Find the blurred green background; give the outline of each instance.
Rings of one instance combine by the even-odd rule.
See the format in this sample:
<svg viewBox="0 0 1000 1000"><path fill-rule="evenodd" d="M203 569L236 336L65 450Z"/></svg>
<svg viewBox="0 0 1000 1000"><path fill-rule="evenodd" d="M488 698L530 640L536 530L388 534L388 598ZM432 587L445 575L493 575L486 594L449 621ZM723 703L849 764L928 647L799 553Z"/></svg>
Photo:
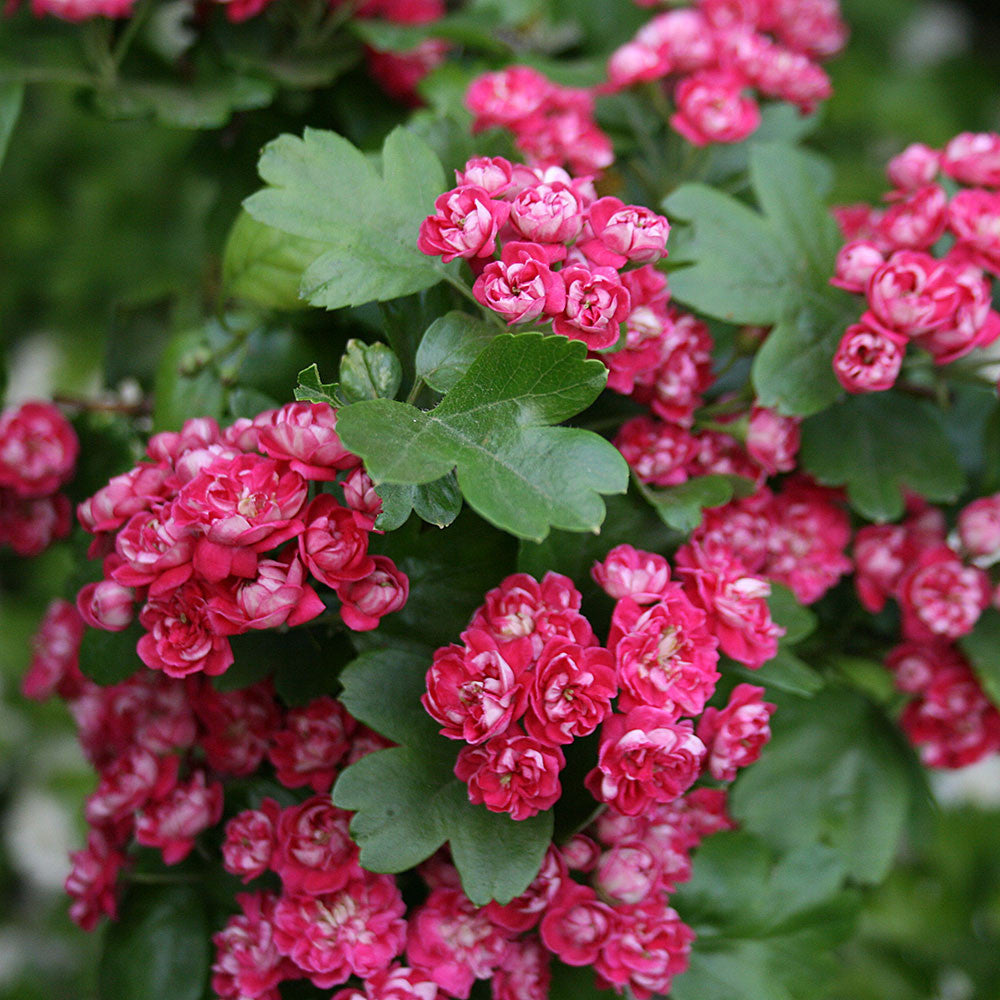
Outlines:
<svg viewBox="0 0 1000 1000"><path fill-rule="evenodd" d="M149 381L169 330L212 309L220 275L222 247L241 200L255 188L255 162L261 144L282 130L337 125L346 101L372 97L356 82L357 91L337 90L281 101L272 109L237 115L225 129L198 133L137 121L106 121L67 86L32 86L0 176L0 344L10 375L6 404L59 392L84 395L99 388L97 373L106 365L116 380ZM68 571L69 559L58 547L30 564L0 553L0 1000L86 1000L92 993L95 942L69 923L60 886L67 870L66 851L83 841L80 802L94 781L76 749L71 724L62 706L27 704L16 691L30 656L29 640L50 595L59 589ZM877 200L885 186L882 171L886 160L914 140L940 146L959 131L1000 130L1000 9L995 0L842 0L853 35L848 50L831 65L835 94L812 141L836 166L835 201ZM941 784L941 808L929 830L908 845L895 872L867 901L860 937L844 950L840 980L816 985L816 996L845 1000L998 1000L1000 993L1000 774L989 766Z"/></svg>

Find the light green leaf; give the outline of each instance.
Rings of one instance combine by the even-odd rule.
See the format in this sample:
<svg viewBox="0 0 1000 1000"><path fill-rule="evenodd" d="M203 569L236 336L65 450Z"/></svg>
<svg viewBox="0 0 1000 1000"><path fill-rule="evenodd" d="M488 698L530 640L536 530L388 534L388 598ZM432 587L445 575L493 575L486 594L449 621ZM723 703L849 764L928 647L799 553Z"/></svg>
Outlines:
<svg viewBox="0 0 1000 1000"><path fill-rule="evenodd" d="M297 385L294 392L297 401L324 402L336 408L345 405L345 401L340 394L340 383L323 383L317 365L313 364L299 372L297 378Z"/></svg>
<svg viewBox="0 0 1000 1000"><path fill-rule="evenodd" d="M973 631L961 639L959 643L964 653L969 659L975 673L993 704L1000 709L1000 613L989 607L980 617Z"/></svg>
<svg viewBox="0 0 1000 1000"><path fill-rule="evenodd" d="M598 529L605 513L601 493L625 492L628 470L618 450L597 435L581 429L545 426L571 417L591 403L606 382L606 371L599 361L587 360L583 344L554 336L504 334L494 339L435 409L426 413L406 404L385 400L362 402L343 409L338 416L338 431L348 448L362 457L375 482L428 483L457 468L458 483L469 504L482 516L504 530L525 538L543 539L551 526L577 531Z"/></svg>
<svg viewBox="0 0 1000 1000"><path fill-rule="evenodd" d="M803 422L800 458L803 467L824 485L846 486L850 504L864 517L880 522L898 519L904 512L903 488L907 488L933 502L954 501L964 488L964 477L947 436L939 413L931 404L891 391L853 397Z"/></svg>
<svg viewBox="0 0 1000 1000"><path fill-rule="evenodd" d="M793 593L788 587L778 583L772 583L770 596L768 602L773 620L786 630L781 642L786 645L794 645L812 633L817 625L816 615L798 602Z"/></svg>
<svg viewBox="0 0 1000 1000"><path fill-rule="evenodd" d="M764 686L768 692L774 689L803 697L810 697L823 688L825 683L823 677L815 670L780 643L776 655L754 671L733 662L725 672L739 674L741 678L751 683Z"/></svg>
<svg viewBox="0 0 1000 1000"><path fill-rule="evenodd" d="M691 479L677 485L660 489L648 489L648 495L657 513L666 525L678 531L688 534L696 529L701 523L705 509L721 506L731 500L742 477L722 475L707 475ZM741 481L749 485L748 480Z"/></svg>
<svg viewBox="0 0 1000 1000"><path fill-rule="evenodd" d="M367 399L385 398L392 399L397 395L402 378L401 364L393 351L385 345L377 342L370 345L352 338L348 342L340 364L340 394L347 404Z"/></svg>
<svg viewBox="0 0 1000 1000"><path fill-rule="evenodd" d="M223 289L226 296L240 299L268 309L290 310L304 308L307 304L299 297L299 288L304 270L322 251L320 244L290 234L261 223L242 210L228 237L223 260Z"/></svg>
<svg viewBox="0 0 1000 1000"><path fill-rule="evenodd" d="M416 356L416 374L435 390L442 393L448 392L461 378L490 341L497 335L497 327L459 311L452 311L434 321L423 335Z"/></svg>
<svg viewBox="0 0 1000 1000"><path fill-rule="evenodd" d="M335 308L397 298L429 287L441 280L441 263L421 253L416 244L420 223L433 209L433 200L446 186L442 169L434 152L413 133L398 127L386 139L382 153L381 175L366 155L334 132L307 129L302 139L285 134L266 146L259 162L260 175L270 186L247 199L244 207L258 221L322 245L322 254L305 270L300 293L314 305Z"/></svg>

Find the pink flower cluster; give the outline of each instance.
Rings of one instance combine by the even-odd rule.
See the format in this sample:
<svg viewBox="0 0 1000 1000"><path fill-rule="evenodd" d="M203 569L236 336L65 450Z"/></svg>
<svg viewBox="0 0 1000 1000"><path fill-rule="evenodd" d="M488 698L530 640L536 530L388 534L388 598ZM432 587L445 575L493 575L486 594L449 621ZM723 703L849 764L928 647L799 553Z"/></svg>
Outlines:
<svg viewBox="0 0 1000 1000"><path fill-rule="evenodd" d="M622 544L594 568L595 579L616 601L608 643L602 647L580 609L581 596L568 578L549 572L540 583L526 574L511 575L487 595L458 643L437 650L426 676L427 690L421 701L447 738L464 742L454 773L467 784L470 800L521 821L551 807L561 795L559 774L565 763L562 747L601 728L598 764L586 781L595 798L633 816L656 803L671 803L690 787L705 767L708 751L717 762L710 769L735 776L735 745L723 721L704 730L711 747L696 735L692 718L701 714L716 688L718 648L754 668L775 654L780 630L772 622L764 598L769 591L765 581L746 576L738 563L719 551L713 561L694 548L679 557L684 584L671 579L666 559ZM756 752L770 734L766 723L772 706L764 706ZM753 698L759 707L763 690L755 688Z"/></svg>
<svg viewBox="0 0 1000 1000"><path fill-rule="evenodd" d="M53 541L69 534L72 520L71 502L59 489L73 477L80 445L73 428L57 408L50 403L31 401L0 413L0 546L9 545L20 556L36 556Z"/></svg>
<svg viewBox="0 0 1000 1000"><path fill-rule="evenodd" d="M889 163L887 173L893 188L886 196L887 207L880 210L861 204L839 208L835 213L846 241L838 256L832 284L864 297L866 307L858 322L847 328L832 361L840 385L854 393L888 390L896 381L909 343L927 351L938 366L949 363L1000 337L1000 315L992 308L993 278L1000 274L1000 135L962 133L939 152L919 143L911 145ZM950 196L941 179L963 186Z"/></svg>
<svg viewBox="0 0 1000 1000"><path fill-rule="evenodd" d="M477 300L512 324L552 324L552 332L585 342L593 351L609 348L620 339L620 325L632 311L631 290L644 280L634 275L653 273L649 266L625 275L619 270L628 265L647 265L665 256L669 225L664 218L640 206L626 205L614 197L597 198L589 178L575 179L559 167L529 168L498 157L470 159L463 171L456 171L457 187L437 197L436 212L422 223L418 240L420 251L448 262L456 258L467 259L476 277L473 292Z"/></svg>
<svg viewBox="0 0 1000 1000"><path fill-rule="evenodd" d="M25 694L39 700L57 692L69 705L84 753L97 771L98 781L84 808L89 828L86 848L75 853L66 889L72 899L71 917L86 929L92 929L103 915L115 917L118 874L129 865L130 844L157 848L168 865L179 863L191 852L198 837L221 820L223 806L223 781L251 776L269 763L278 782L288 789L308 789L330 810L327 795L340 768L368 751L386 746L385 741L356 722L334 698L322 696L300 707L283 708L269 680L234 691L217 691L205 677L174 679L161 672L142 670L120 684L102 687L83 677L78 668L79 648L85 625L72 605L58 600L50 608L35 639L35 657L21 687ZM295 889L318 884L306 871L307 846L288 852L277 870ZM346 834L346 820L336 812L343 862L357 856ZM328 856L335 852L331 833L322 830ZM245 851L238 874L252 877ZM296 824L308 827L308 810L304 804ZM235 871L232 846L225 854L227 867ZM328 876L322 889L331 888Z"/></svg>
<svg viewBox="0 0 1000 1000"><path fill-rule="evenodd" d="M803 476L797 475L786 479L774 491L764 485L752 495L706 511L703 522L692 535L691 544L710 550L717 546L728 549L747 571L788 587L800 604L811 604L820 599L853 565L844 552L851 538L850 520L839 492L815 484Z"/></svg>
<svg viewBox="0 0 1000 1000"><path fill-rule="evenodd" d="M693 6L660 13L640 29L634 38L613 53L608 63L606 91L615 92L634 85L661 81L675 108L669 124L695 146L741 142L754 132L762 122L757 97L789 101L805 115L832 94L829 78L818 63L840 51L847 37L837 0L696 0Z"/></svg>
<svg viewBox="0 0 1000 1000"><path fill-rule="evenodd" d="M515 145L533 167L564 166L580 176L598 174L614 161L614 153L610 140L599 128L594 119L594 92L585 88L566 87L555 84L538 71L526 66L514 65L498 71L484 74L474 79L466 92L465 103L474 116L473 133L497 126L513 133Z"/></svg>
<svg viewBox="0 0 1000 1000"><path fill-rule="evenodd" d="M375 628L382 616L404 605L409 581L387 557L368 555L368 538L381 504L358 458L344 448L336 432L336 412L324 403L293 403L221 429L212 419L190 419L180 432L164 432L150 439L143 462L112 480L78 508L79 523L94 536L90 556L103 556L103 579L82 588L76 603L87 625L109 631L126 629L140 603L138 655L146 665L178 678L193 673L222 674L234 661L229 637L250 631L298 625L320 616L326 607L310 583L310 578L337 592L342 620L357 632Z"/></svg>
<svg viewBox="0 0 1000 1000"><path fill-rule="evenodd" d="M954 642L971 631L989 602L1000 607L1000 592L983 569L1000 559L1000 494L972 501L960 512L956 529L948 536L942 512L915 497L910 500L908 517L900 524L870 525L859 529L854 540L855 586L863 607L876 614L893 598L901 610L902 643L889 652L886 662L900 691L912 696L901 716L901 725L929 767L960 768L1000 750L1000 716Z"/></svg>

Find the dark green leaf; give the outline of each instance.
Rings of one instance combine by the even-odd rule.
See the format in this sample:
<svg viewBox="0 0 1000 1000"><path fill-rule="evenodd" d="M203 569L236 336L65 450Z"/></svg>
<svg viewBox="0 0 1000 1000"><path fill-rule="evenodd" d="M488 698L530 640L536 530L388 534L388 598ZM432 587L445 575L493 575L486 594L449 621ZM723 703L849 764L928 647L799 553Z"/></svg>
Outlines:
<svg viewBox="0 0 1000 1000"><path fill-rule="evenodd" d="M817 623L816 615L798 602L791 590L782 584L772 583L770 596L768 602L773 620L785 629L785 633L781 640L783 645L794 645L809 635L815 630Z"/></svg>
<svg viewBox="0 0 1000 1000"><path fill-rule="evenodd" d="M696 529L702 521L704 509L720 506L732 499L734 491L734 480L740 478L723 475L708 475L694 478L674 486L658 489L649 489L648 493L657 513L666 525L687 535Z"/></svg>
<svg viewBox="0 0 1000 1000"><path fill-rule="evenodd" d="M897 728L878 708L857 692L827 687L810 699L782 698L771 722L773 737L760 760L741 774L730 797L733 814L747 829L785 851L820 840L834 848L842 858L850 876L860 882L877 883L887 874L906 824L907 815L921 789L921 773L912 752L899 735Z"/></svg>
<svg viewBox="0 0 1000 1000"><path fill-rule="evenodd" d="M774 689L809 698L824 687L823 676L781 644L776 655L756 670L751 670L734 663L728 668L727 673L737 673L748 682L764 686L768 692Z"/></svg>
<svg viewBox="0 0 1000 1000"><path fill-rule="evenodd" d="M276 408L281 404L271 396L251 388L241 387L229 391L227 398L227 411L234 419L243 418L250 419L267 410Z"/></svg>
<svg viewBox="0 0 1000 1000"><path fill-rule="evenodd" d="M126 629L119 632L110 632L87 627L80 647L79 666L82 673L98 684L109 685L120 683L130 677L143 666L136 651L136 644L145 631L136 620Z"/></svg>
<svg viewBox="0 0 1000 1000"><path fill-rule="evenodd" d="M313 629L293 628L284 634L270 633L280 646L280 653L273 662L277 663L274 679L275 690L288 706L298 706L307 704L315 698L332 693L336 689L341 668L354 656L354 649L343 639L320 642Z"/></svg>
<svg viewBox="0 0 1000 1000"><path fill-rule="evenodd" d="M427 38L444 39L477 50L502 56L509 55L511 46L496 34L496 18L490 15L472 11L468 13L450 15L424 24L406 24L377 19L357 19L351 22L352 30L370 46L380 51L410 51Z"/></svg>
<svg viewBox="0 0 1000 1000"><path fill-rule="evenodd" d="M416 374L435 390L442 393L448 392L464 375L485 347L497 335L497 327L459 311L453 311L434 321L424 334L416 354Z"/></svg>
<svg viewBox="0 0 1000 1000"><path fill-rule="evenodd" d="M435 739L439 726L427 713L420 700L426 689L426 673L432 663L429 652L398 646L392 646L363 653L344 668L339 679L343 687L340 699L353 716L395 743L421 746Z"/></svg>
<svg viewBox="0 0 1000 1000"><path fill-rule="evenodd" d="M201 890L191 885L134 885L126 892L117 920L107 925L100 964L98 993L101 1000L201 1000L209 974L211 928L208 927Z"/></svg>
<svg viewBox="0 0 1000 1000"><path fill-rule="evenodd" d="M321 244L323 253L306 269L300 293L314 305L334 308L396 298L429 287L441 280L440 262L421 253L416 244L419 227L445 185L442 168L435 154L412 133L398 127L385 139L380 175L366 156L345 139L331 132L307 129L302 140L285 134L266 146L259 163L260 175L271 186L250 197L245 204L249 213L263 223Z"/></svg>
<svg viewBox="0 0 1000 1000"><path fill-rule="evenodd" d="M832 360L845 328L857 318L857 302L845 292L831 287L801 300L771 330L755 356L752 371L752 381L760 403L786 414L805 416L818 412L832 403L843 393L832 368Z"/></svg>
<svg viewBox="0 0 1000 1000"><path fill-rule="evenodd" d="M568 966L553 957L551 969L551 981L548 993L549 1000L607 1000L607 991L598 989L595 980L595 973L590 966Z"/></svg>
<svg viewBox="0 0 1000 1000"><path fill-rule="evenodd" d="M398 391L403 376L399 360L390 348L381 343L366 344L356 339L350 339L340 363L340 394L347 404L361 400L381 398L394 399Z"/></svg>
<svg viewBox="0 0 1000 1000"><path fill-rule="evenodd" d="M543 539L551 526L577 531L598 529L605 513L600 494L625 491L628 469L617 450L600 436L579 429L544 426L570 417L594 401L607 377L601 362L585 360L585 345L559 337L524 334L499 336L491 342L435 410L426 413L406 404L385 400L356 403L338 414L338 429L347 447L362 457L375 482L424 483L439 479L456 467L461 492L476 511L502 529L526 538Z"/></svg>
<svg viewBox="0 0 1000 1000"><path fill-rule="evenodd" d="M462 496L456 479L453 473L432 482L414 487L413 508L423 520L440 528L444 528L454 522L462 507Z"/></svg>
<svg viewBox="0 0 1000 1000"><path fill-rule="evenodd" d="M961 493L965 481L937 410L927 403L890 391L853 397L803 422L800 459L804 468L823 484L846 487L850 504L865 517L880 522L898 519L904 512L903 488L907 488L932 501L952 501Z"/></svg>
<svg viewBox="0 0 1000 1000"><path fill-rule="evenodd" d="M306 304L299 295L301 279L308 265L319 256L323 249L320 244L265 225L242 210L235 223L226 244L223 261L223 291L226 296L249 302L267 309L287 310L304 308Z"/></svg>
<svg viewBox="0 0 1000 1000"><path fill-rule="evenodd" d="M1000 709L1000 613L989 607L980 617L973 631L960 640L960 646L969 659L975 673L993 704Z"/></svg>
<svg viewBox="0 0 1000 1000"><path fill-rule="evenodd" d="M153 417L154 430L179 430L185 421L194 416L220 419L226 411L226 389L213 365L205 363L212 350L227 339L225 332L212 323L205 328L187 331L174 336L165 350L156 373L154 388L155 405Z"/></svg>
<svg viewBox="0 0 1000 1000"><path fill-rule="evenodd" d="M8 82L0 84L0 164L2 164L11 136L21 111L24 92L24 83Z"/></svg>
<svg viewBox="0 0 1000 1000"><path fill-rule="evenodd" d="M322 383L317 365L314 364L299 372L297 378L298 383L294 393L296 400L312 402L324 402L334 407L345 405L340 393L340 387L338 383Z"/></svg>

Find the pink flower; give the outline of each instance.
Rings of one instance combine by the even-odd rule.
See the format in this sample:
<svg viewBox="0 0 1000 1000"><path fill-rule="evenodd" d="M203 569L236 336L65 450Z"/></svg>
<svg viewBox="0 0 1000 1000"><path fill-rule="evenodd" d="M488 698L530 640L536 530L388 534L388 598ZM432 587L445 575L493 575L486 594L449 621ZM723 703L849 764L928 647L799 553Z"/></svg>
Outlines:
<svg viewBox="0 0 1000 1000"><path fill-rule="evenodd" d="M353 974L365 978L387 968L403 949L406 936L405 905L392 876L364 873L339 891L317 895L299 894L282 897L276 904L274 916L274 940L279 952L289 958L319 988L326 989L344 982Z"/></svg>
<svg viewBox="0 0 1000 1000"><path fill-rule="evenodd" d="M224 870L241 878L244 883L258 877L271 867L271 860L276 844L278 820L281 809L276 800L265 798L258 809L245 810L237 814L226 823L224 841L221 849Z"/></svg>
<svg viewBox="0 0 1000 1000"><path fill-rule="evenodd" d="M698 725L697 734L708 749L708 767L713 779L720 781L732 781L736 776L737 770L754 762L759 758L762 748L770 739L769 719L776 706L763 701L764 688L740 683L733 690L726 708L720 711L712 708L706 709Z"/></svg>
<svg viewBox="0 0 1000 1000"><path fill-rule="evenodd" d="M429 714L442 725L441 734L449 738L478 744L504 732L523 714L528 701L526 672L531 662L531 644L526 638L500 646L486 631L471 627L463 636L465 647L454 644L437 650L426 676L427 690L420 700Z"/></svg>
<svg viewBox="0 0 1000 1000"><path fill-rule="evenodd" d="M608 645L615 657L621 689L619 708L625 711L640 706L652 706L673 722L682 715L697 715L714 691L719 675L715 669L718 661L717 642L706 626L706 613L692 604L678 583L670 583L660 601L644 610L628 597L618 602L614 611Z"/></svg>
<svg viewBox="0 0 1000 1000"><path fill-rule="evenodd" d="M21 497L12 489L0 487L0 546L7 545L19 556L30 557L40 554L53 542L69 535L72 523L71 503L64 494L27 499Z"/></svg>
<svg viewBox="0 0 1000 1000"><path fill-rule="evenodd" d="M906 638L925 639L936 637L959 638L972 630L981 613L989 605L990 593L989 579L980 568L964 566L956 554L944 544L923 550L900 581L897 595L903 615L903 633Z"/></svg>
<svg viewBox="0 0 1000 1000"><path fill-rule="evenodd" d="M510 222L526 241L538 243L567 244L573 242L581 232L585 218L582 200L572 186L559 181L548 183L540 183L521 191L510 205Z"/></svg>
<svg viewBox="0 0 1000 1000"><path fill-rule="evenodd" d="M303 583L305 570L296 553L289 548L279 558L259 560L256 577L237 581L231 593L219 591L209 600L209 612L213 627L218 634L229 635L240 634L250 629L261 630L286 625L292 627L313 619L325 610L325 606L312 588Z"/></svg>
<svg viewBox="0 0 1000 1000"><path fill-rule="evenodd" d="M657 888L660 878L660 863L650 848L640 842L620 841L601 855L595 874L595 884L603 897L615 903L639 903Z"/></svg>
<svg viewBox="0 0 1000 1000"><path fill-rule="evenodd" d="M344 583L361 579L371 574L375 567L374 561L368 554L368 533L358 522L353 511L339 505L332 495L321 492L309 505L303 513L305 531L299 536L298 543L303 560L313 575L328 586L335 588Z"/></svg>
<svg viewBox="0 0 1000 1000"><path fill-rule="evenodd" d="M374 484L363 468L359 466L352 471L341 484L346 505L353 511L358 525L368 532L374 528L375 521L382 509L382 502L375 489Z"/></svg>
<svg viewBox="0 0 1000 1000"><path fill-rule="evenodd" d="M681 795L698 777L706 751L704 745L695 735L690 722L674 722L671 714L656 708L643 705L632 709L625 715L612 715L602 726L598 766L587 775L586 786L599 802L610 803L626 815L638 815L653 802L669 802Z"/></svg>
<svg viewBox="0 0 1000 1000"><path fill-rule="evenodd" d="M363 985L363 992L356 988L346 988L334 994L332 1000L437 1000L440 996L437 984L423 972L393 963L387 969L378 971L366 979Z"/></svg>
<svg viewBox="0 0 1000 1000"><path fill-rule="evenodd" d="M536 663L529 691L530 707L524 723L529 734L545 744L567 744L594 731L611 711L611 702L618 690L613 656L608 650L598 647L584 647L559 638L548 640Z"/></svg>
<svg viewBox="0 0 1000 1000"><path fill-rule="evenodd" d="M976 189L960 191L952 198L947 211L948 228L955 234L959 247L965 250L977 265L990 271L995 275L1000 275L1000 193Z"/></svg>
<svg viewBox="0 0 1000 1000"><path fill-rule="evenodd" d="M503 905L494 900L487 904L486 910L492 922L514 933L520 933L536 926L568 877L567 866L559 849L553 843L547 850L538 874L523 894Z"/></svg>
<svg viewBox="0 0 1000 1000"><path fill-rule="evenodd" d="M746 443L746 448L753 459L757 461L768 475L790 471L795 467L800 441L800 418L782 416L775 411L755 403L750 411Z"/></svg>
<svg viewBox="0 0 1000 1000"><path fill-rule="evenodd" d="M640 82L647 82L660 79L670 71L670 64L665 53L633 39L616 49L609 58L607 65L608 89L613 92L626 88Z"/></svg>
<svg viewBox="0 0 1000 1000"><path fill-rule="evenodd" d="M879 223L879 229L884 238L896 249L924 250L932 246L943 233L949 214L948 200L944 189L935 184L930 184L898 200L885 211Z"/></svg>
<svg viewBox="0 0 1000 1000"><path fill-rule="evenodd" d="M309 786L319 795L329 791L340 763L348 752L355 723L340 703L329 696L321 696L304 707L291 709L285 718L284 727L274 734L268 756L276 770L276 777L286 788Z"/></svg>
<svg viewBox="0 0 1000 1000"><path fill-rule="evenodd" d="M131 15L134 0L31 0L31 9L34 16L52 15L66 21L75 22L86 20L96 17L123 18Z"/></svg>
<svg viewBox="0 0 1000 1000"><path fill-rule="evenodd" d="M70 854L71 870L65 881L64 889L72 901L69 911L71 919L85 931L93 930L102 916L117 917L117 898L116 885L119 872L125 867L127 860L101 829L93 828L88 831L86 848Z"/></svg>
<svg viewBox="0 0 1000 1000"><path fill-rule="evenodd" d="M336 411L325 403L296 402L287 404L279 409L260 414L253 422L257 430L259 450L273 459L286 460L293 470L308 479L316 481L329 481L334 479L339 470L349 469L359 464L359 459L344 447L336 431Z"/></svg>
<svg viewBox="0 0 1000 1000"><path fill-rule="evenodd" d="M869 240L857 239L846 242L837 255L835 275L830 281L831 284L853 293L863 293L872 275L885 261L884 255L879 248Z"/></svg>
<svg viewBox="0 0 1000 1000"><path fill-rule="evenodd" d="M436 215L427 217L421 225L418 240L419 250L431 256L440 255L446 263L458 257L467 258L488 257L495 253L497 234L506 222L511 210L509 203L496 200L485 189L466 185L441 194L435 201Z"/></svg>
<svg viewBox="0 0 1000 1000"><path fill-rule="evenodd" d="M858 530L855 538L853 552L855 567L855 587L861 604L874 615L884 608L887 598L895 593L899 581L915 553L915 547L909 538L905 527L897 525L866 525Z"/></svg>
<svg viewBox="0 0 1000 1000"><path fill-rule="evenodd" d="M282 981L301 977L301 973L296 966L280 953L275 942L274 924L276 899L272 894L264 892L237 894L236 899L242 912L229 918L224 928L211 937L216 951L211 984L215 993L224 1000L241 1000L245 997L263 1000L277 1000L276 986Z"/></svg>
<svg viewBox="0 0 1000 1000"><path fill-rule="evenodd" d="M77 609L88 626L114 633L126 629L133 619L135 594L131 588L122 586L113 580L103 580L83 586L77 597Z"/></svg>
<svg viewBox="0 0 1000 1000"><path fill-rule="evenodd" d="M152 596L158 596L186 581L193 572L192 560L195 541L171 519L162 520L159 512L144 510L133 515L115 537L115 551L122 561L112 572L113 579L127 587L149 586Z"/></svg>
<svg viewBox="0 0 1000 1000"><path fill-rule="evenodd" d="M606 267L589 268L578 264L566 265L559 273L566 289L566 297L562 312L553 318L553 332L582 341L593 350L600 350L616 343L620 336L619 326L630 313L630 295L614 269Z"/></svg>
<svg viewBox="0 0 1000 1000"><path fill-rule="evenodd" d="M409 589L409 579L388 556L373 556L374 569L367 575L355 581L348 581L337 586L337 595L341 602L340 614L345 624L354 631L369 631L377 627L382 617L403 607L408 597Z"/></svg>
<svg viewBox="0 0 1000 1000"><path fill-rule="evenodd" d="M966 505L959 514L957 528L963 551L977 566L990 566L1000 558L1000 493L989 496L980 498Z"/></svg>
<svg viewBox="0 0 1000 1000"><path fill-rule="evenodd" d="M931 332L947 324L953 317L960 298L960 291L953 270L922 251L901 250L895 253L871 275L867 289L867 297L871 312L876 321L893 332L910 337Z"/></svg>
<svg viewBox="0 0 1000 1000"><path fill-rule="evenodd" d="M465 96L465 104L475 117L473 133L495 126L513 126L535 114L549 98L553 86L544 75L526 66L512 66L503 70L478 76L470 85Z"/></svg>
<svg viewBox="0 0 1000 1000"><path fill-rule="evenodd" d="M72 477L79 450L79 442L72 427L56 407L48 403L31 401L0 413L0 487L10 488L19 496L27 499L43 497L54 493Z"/></svg>
<svg viewBox="0 0 1000 1000"><path fill-rule="evenodd" d="M941 168L946 175L964 184L995 188L1000 187L1000 136L995 133L971 133L965 132L958 135L949 142L942 153Z"/></svg>
<svg viewBox="0 0 1000 1000"><path fill-rule="evenodd" d="M502 249L500 261L494 261L486 265L474 284L473 291L477 301L501 315L511 324L532 321L542 315L557 315L565 308L566 288L560 275L549 268L549 256L541 246L529 243L510 242Z"/></svg>
<svg viewBox="0 0 1000 1000"><path fill-rule="evenodd" d="M223 790L220 781L208 782L205 772L199 770L186 782L177 784L165 797L144 806L136 818L135 840L144 846L160 848L165 864L172 865L184 860L193 848L197 835L220 821L223 807Z"/></svg>
<svg viewBox="0 0 1000 1000"><path fill-rule="evenodd" d="M716 56L715 33L702 12L692 7L678 10L672 10L656 16L640 29L635 38L636 42L653 48L668 61L673 72L688 73L702 69L712 64Z"/></svg>
<svg viewBox="0 0 1000 1000"><path fill-rule="evenodd" d="M213 592L192 580L162 598L151 598L140 612L139 621L147 631L137 643L137 654L150 669L161 670L172 677L183 677L201 671L213 676L225 672L233 661L233 654L227 637L214 632L209 615L209 605Z"/></svg>
<svg viewBox="0 0 1000 1000"><path fill-rule="evenodd" d="M480 745L462 747L455 765L455 776L467 783L470 802L485 804L489 811L507 813L515 820L527 819L555 804L561 793L559 773L566 763L561 748L550 746L526 734L515 724L502 734L494 736Z"/></svg>
<svg viewBox="0 0 1000 1000"><path fill-rule="evenodd" d="M946 640L935 639L918 641L909 640L901 643L888 652L885 661L886 667L892 672L897 688L901 691L912 694L921 694L927 691L936 678L943 673L967 668L967 663L957 649Z"/></svg>
<svg viewBox="0 0 1000 1000"><path fill-rule="evenodd" d="M841 386L849 392L856 393L888 390L894 384L901 368L906 342L904 336L890 333L876 323L866 322L867 312L860 322L847 327L833 358L833 370Z"/></svg>
<svg viewBox="0 0 1000 1000"><path fill-rule="evenodd" d="M77 513L79 521L86 531L93 533L115 531L131 517L141 511L150 509L162 502L168 493L172 469L165 463L154 465L143 462L127 472L114 477L91 497L80 504Z"/></svg>
<svg viewBox="0 0 1000 1000"><path fill-rule="evenodd" d="M202 685L196 698L192 698L203 732L199 742L208 764L213 770L236 776L247 776L256 771L267 751L272 735L281 722L281 715L269 680L246 688L221 693L209 684Z"/></svg>
<svg viewBox="0 0 1000 1000"><path fill-rule="evenodd" d="M463 172L456 170L456 182L459 187L470 185L485 189L492 197L500 197L507 193L513 184L513 165L504 157L476 157L466 162Z"/></svg>
<svg viewBox="0 0 1000 1000"><path fill-rule="evenodd" d="M548 1000L551 975L549 953L536 938L522 938L511 942L491 980L491 993L493 1000Z"/></svg>
<svg viewBox="0 0 1000 1000"><path fill-rule="evenodd" d="M922 143L913 143L888 162L887 173L890 182L899 191L910 193L933 183L941 167L941 153Z"/></svg>
<svg viewBox="0 0 1000 1000"><path fill-rule="evenodd" d="M348 832L349 814L334 806L326 795L318 795L282 812L278 821L275 847L270 866L281 878L285 896L297 893L321 894L343 889L350 881L363 875L357 862L358 851Z"/></svg>
<svg viewBox="0 0 1000 1000"><path fill-rule="evenodd" d="M606 903L598 900L594 888L567 880L541 921L540 932L544 945L566 965L581 966L593 964L603 946L619 932L620 924L616 911Z"/></svg>
<svg viewBox="0 0 1000 1000"><path fill-rule="evenodd" d="M84 679L78 667L79 650L85 629L84 623L74 605L57 598L49 603L42 621L32 640L33 657L28 670L22 679L21 694L34 700L44 700L57 691L64 700L74 699L82 688Z"/></svg>
<svg viewBox="0 0 1000 1000"><path fill-rule="evenodd" d="M663 556L638 550L627 543L611 548L603 562L595 562L590 574L607 594L615 600L629 597L640 605L654 603L665 596L670 575L669 565Z"/></svg>
<svg viewBox="0 0 1000 1000"><path fill-rule="evenodd" d="M673 98L678 109L670 118L670 125L693 145L702 146L714 143L733 143L742 141L757 129L761 121L759 107L751 97L742 96L746 81L738 72L730 69L700 70L683 79L676 88Z"/></svg>
<svg viewBox="0 0 1000 1000"><path fill-rule="evenodd" d="M696 444L690 433L684 428L643 416L637 416L624 423L614 441L616 446L641 480L652 485L669 486L686 481L688 477L687 465L694 456Z"/></svg>
<svg viewBox="0 0 1000 1000"><path fill-rule="evenodd" d="M591 204L588 211L588 218L595 240L584 242L582 249L595 263L618 268L629 262L642 264L655 262L666 255L666 244L670 228L665 218L641 206L627 205L615 197L604 197ZM599 250L604 252L594 255Z"/></svg>
<svg viewBox="0 0 1000 1000"><path fill-rule="evenodd" d="M509 933L498 927L490 920L486 910L475 908L461 890L440 887L433 889L427 899L411 916L406 934L406 953L412 967L424 972L450 996L467 1000L475 980L489 978L500 963L507 949Z"/></svg>
<svg viewBox="0 0 1000 1000"><path fill-rule="evenodd" d="M686 591L694 604L704 609L709 619L709 627L718 639L721 650L735 660L753 669L758 668L777 654L778 640L785 630L773 623L766 599L772 590L765 579L748 574L738 558L725 546L692 542L678 550L676 557L678 570L684 578Z"/></svg>

